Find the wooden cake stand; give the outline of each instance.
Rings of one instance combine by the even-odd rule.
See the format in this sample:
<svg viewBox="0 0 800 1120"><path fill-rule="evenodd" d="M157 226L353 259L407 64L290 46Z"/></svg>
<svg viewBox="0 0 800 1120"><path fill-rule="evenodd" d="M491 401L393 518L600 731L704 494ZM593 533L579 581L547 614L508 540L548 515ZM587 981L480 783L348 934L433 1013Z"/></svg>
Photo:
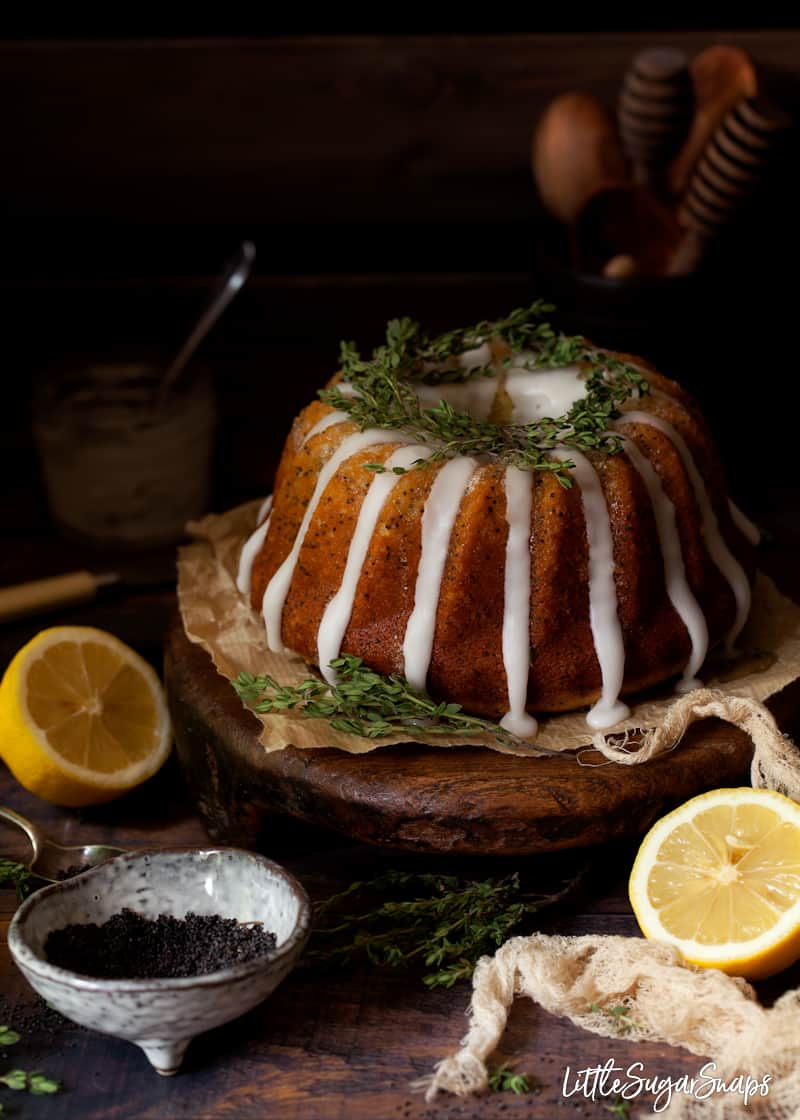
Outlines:
<svg viewBox="0 0 800 1120"><path fill-rule="evenodd" d="M186 637L180 618L175 617L167 634L165 654L165 675L179 759L190 789L214 840L254 849L265 817L284 813L373 844L411 851L481 855L525 855L603 842L619 837L640 834L666 810L702 790L745 783L753 746L748 736L720 720L706 720L692 726L679 748L646 764L628 767L610 763L597 766L580 766L573 753L562 757L520 758L472 747L439 749L411 744L378 749L360 756L333 749L294 749L266 753L257 740L260 724L244 707L229 682L217 672L209 655ZM800 704L800 687L797 682L770 700L770 708L785 729Z"/></svg>

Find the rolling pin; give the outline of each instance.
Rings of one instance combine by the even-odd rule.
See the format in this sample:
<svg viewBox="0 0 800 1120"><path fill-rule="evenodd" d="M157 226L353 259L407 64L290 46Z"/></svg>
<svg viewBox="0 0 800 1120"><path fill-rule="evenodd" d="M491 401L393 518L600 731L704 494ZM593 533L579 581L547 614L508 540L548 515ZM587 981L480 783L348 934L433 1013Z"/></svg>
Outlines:
<svg viewBox="0 0 800 1120"><path fill-rule="evenodd" d="M667 268L668 275L684 275L694 271L705 255L710 245L763 176L767 164L778 142L790 125L790 119L782 110L761 98L747 98L741 100L725 117L701 157L692 175L678 217L685 231Z"/></svg>
<svg viewBox="0 0 800 1120"><path fill-rule="evenodd" d="M0 588L0 621L9 621L67 605L91 600L100 588L118 582L121 577L115 573L104 573L96 575L87 571L76 571L57 576Z"/></svg>

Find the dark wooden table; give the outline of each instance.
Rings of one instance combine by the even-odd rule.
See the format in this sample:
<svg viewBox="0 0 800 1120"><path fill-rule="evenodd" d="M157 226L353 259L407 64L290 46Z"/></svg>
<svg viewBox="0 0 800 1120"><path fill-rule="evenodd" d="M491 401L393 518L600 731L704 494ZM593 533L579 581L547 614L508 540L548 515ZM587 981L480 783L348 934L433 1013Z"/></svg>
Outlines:
<svg viewBox="0 0 800 1120"><path fill-rule="evenodd" d="M367 967L327 973L296 970L268 1001L240 1020L198 1038L189 1049L183 1071L173 1079L159 1079L135 1046L64 1024L26 1027L25 1016L35 1010L36 998L11 961L4 939L0 952L0 1018L21 1026L23 1037L4 1063L43 1070L63 1083L63 1093L44 1099L26 1098L19 1114L51 1120L214 1118L368 1118L433 1116L434 1108L410 1090L410 1081L430 1071L436 1061L455 1047L464 1031L470 985L427 991L417 973ZM601 1064L611 1057L624 1066L638 1059L657 1075L696 1071L700 1064L693 1056L659 1046L634 1046L589 1035L523 1001L515 1009L496 1064L508 1059L539 1088L521 1098L507 1092L461 1103L443 1095L436 1104L435 1115L497 1117L608 1116L604 1104L561 1096L565 1070ZM0 801L46 825L60 841L106 840L123 845L203 844L206 838L200 821L187 802L176 767L172 764L147 786L111 806L80 813L48 806L22 791L6 771L0 778ZM388 855L297 824L278 820L264 850L298 875L314 897L321 897L353 880L390 867L420 866L406 857ZM633 849L617 847L593 854L595 871L588 888L557 912L543 913L539 928L568 933L637 933L624 890ZM3 854L22 858L26 847L5 827L0 835ZM4 929L17 903L13 891L0 891ZM435 867L485 875L491 869L448 862ZM10 1112L11 1093L0 1094ZM494 864L493 871L508 870L507 864ZM533 870L516 861L526 874Z"/></svg>
<svg viewBox="0 0 800 1120"><path fill-rule="evenodd" d="M515 1007L496 1062L508 1060L529 1076L537 1091L519 1097L507 1092L462 1102L444 1096L430 1106L409 1085L455 1047L464 1032L470 985L427 991L418 973L368 967L326 973L297 969L268 1001L242 1019L198 1038L190 1047L183 1070L175 1079L159 1079L136 1046L61 1023L37 1022L34 995L11 962L4 939L0 943L0 1020L20 1025L23 1038L0 1065L42 1069L63 1083L63 1092L45 1099L0 1092L8 1113L52 1120L156 1120L286 1117L295 1120L338 1118L492 1117L607 1117L609 1102L562 1096L564 1072L601 1064L611 1057L623 1067L638 1059L652 1075L696 1073L702 1063L688 1053L656 1045L638 1046L588 1035L523 1000ZM82 811L53 808L25 792L4 768L0 769L0 801L40 822L61 842L107 841L130 847L205 843L204 827L187 798L175 760L141 789L110 805ZM517 869L531 883L560 872L552 861L426 861L379 851L286 819L275 818L263 842L264 851L296 873L314 898L324 897L357 878L369 877L391 867L425 867L483 876ZM105 627L131 643L158 665L164 627L174 606L174 590L168 585L132 587L91 605L0 629L0 656L4 663L27 637L46 624L74 622ZM538 928L559 933L638 933L626 896L626 881L635 845L616 845L586 853L593 869L578 894L558 909L541 913ZM20 859L27 853L22 835L4 825L0 831L0 853ZM800 967L761 987L767 999L800 982ZM70 547L54 544L42 568L63 569ZM4 929L17 904L13 891L0 890ZM791 552L781 540L771 568L791 570ZM151 558L153 572L164 571L166 557ZM17 572L27 551L19 541Z"/></svg>

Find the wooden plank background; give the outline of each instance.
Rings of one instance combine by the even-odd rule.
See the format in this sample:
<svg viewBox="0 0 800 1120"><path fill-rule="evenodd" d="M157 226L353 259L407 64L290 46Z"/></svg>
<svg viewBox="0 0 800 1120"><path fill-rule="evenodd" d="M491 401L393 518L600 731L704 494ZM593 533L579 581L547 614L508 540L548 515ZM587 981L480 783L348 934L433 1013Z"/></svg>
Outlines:
<svg viewBox="0 0 800 1120"><path fill-rule="evenodd" d="M716 40L744 45L784 85L793 83L800 55L800 30L556 34L283 37L268 39L19 42L0 45L0 97L5 108L3 127L4 168L0 199L8 215L157 223L230 222L279 223L415 221L504 223L529 216L536 206L528 165L530 128L549 98L565 88L580 87L611 103L633 52L655 42L681 47L691 55Z"/></svg>

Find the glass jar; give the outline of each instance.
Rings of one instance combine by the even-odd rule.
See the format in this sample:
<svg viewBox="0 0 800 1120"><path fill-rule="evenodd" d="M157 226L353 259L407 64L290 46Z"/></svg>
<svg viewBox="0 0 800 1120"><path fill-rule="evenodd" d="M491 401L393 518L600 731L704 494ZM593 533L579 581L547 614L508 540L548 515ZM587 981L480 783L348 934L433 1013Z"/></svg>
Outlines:
<svg viewBox="0 0 800 1120"><path fill-rule="evenodd" d="M173 543L183 537L185 523L208 509L211 459L215 421L213 388L208 372L190 371L163 400L158 393L163 370L157 365L133 361L102 363L41 380L34 395L34 434L52 514L66 535L94 546L141 548Z"/></svg>

